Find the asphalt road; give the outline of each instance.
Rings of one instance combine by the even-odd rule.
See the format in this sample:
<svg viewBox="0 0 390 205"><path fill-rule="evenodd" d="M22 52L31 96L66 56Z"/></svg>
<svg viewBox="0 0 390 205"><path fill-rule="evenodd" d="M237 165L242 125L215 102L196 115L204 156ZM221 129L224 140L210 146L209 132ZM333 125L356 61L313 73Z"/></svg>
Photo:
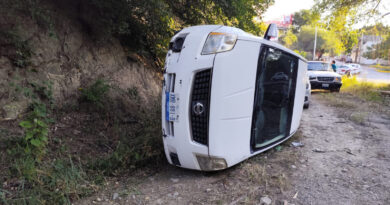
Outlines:
<svg viewBox="0 0 390 205"><path fill-rule="evenodd" d="M367 67L369 66L363 66L362 64L361 69L362 67L362 71L361 73L357 75L357 78L361 80L371 81L378 82L383 82L390 83L390 73L385 73L376 71L375 68Z"/></svg>

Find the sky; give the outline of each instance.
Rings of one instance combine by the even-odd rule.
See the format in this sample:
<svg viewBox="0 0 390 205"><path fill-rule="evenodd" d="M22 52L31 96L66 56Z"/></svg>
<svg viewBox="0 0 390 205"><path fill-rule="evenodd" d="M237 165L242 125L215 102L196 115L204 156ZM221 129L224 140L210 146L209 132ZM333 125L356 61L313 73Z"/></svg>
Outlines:
<svg viewBox="0 0 390 205"><path fill-rule="evenodd" d="M266 12L263 17L265 21L274 20L283 17L283 15L288 15L298 11L302 9L310 9L314 4L314 0L275 0L275 2Z"/></svg>
<svg viewBox="0 0 390 205"><path fill-rule="evenodd" d="M276 19L281 18L285 15L293 14L293 13L298 11L302 9L310 9L314 4L314 0L275 0L275 2L266 12L263 16L263 20L267 21ZM390 12L390 0L382 0L382 1L378 9L382 14L385 13ZM367 22L362 22L355 26L357 27L361 27L366 24L375 24L375 22L379 20L377 19L372 19L371 21ZM386 25L390 25L390 14L380 19Z"/></svg>

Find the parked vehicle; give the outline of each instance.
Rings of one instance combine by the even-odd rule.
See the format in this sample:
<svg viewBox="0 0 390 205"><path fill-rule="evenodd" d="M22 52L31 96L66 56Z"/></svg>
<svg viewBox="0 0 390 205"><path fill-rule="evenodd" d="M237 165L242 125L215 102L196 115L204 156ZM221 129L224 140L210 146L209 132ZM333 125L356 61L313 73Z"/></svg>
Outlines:
<svg viewBox="0 0 390 205"><path fill-rule="evenodd" d="M361 71L361 66L358 64L347 64L352 67L352 72L351 73L352 75L359 74Z"/></svg>
<svg viewBox="0 0 390 205"><path fill-rule="evenodd" d="M348 65L341 65L337 67L337 73L341 75L345 75L349 76L352 75L353 71L354 68L352 66Z"/></svg>
<svg viewBox="0 0 390 205"><path fill-rule="evenodd" d="M345 62L348 63L352 63L352 59L349 55L348 57L347 55L346 60Z"/></svg>
<svg viewBox="0 0 390 205"><path fill-rule="evenodd" d="M167 54L162 92L162 131L165 154L169 163L184 168L207 171L220 170L234 165L250 157L276 146L289 138L297 131L300 121L304 104L307 69L307 63L304 58L292 51L270 40L273 37L277 37L277 25L271 24L267 31L264 39L247 33L237 28L215 25L194 26L183 29L170 40L170 48Z"/></svg>
<svg viewBox="0 0 390 205"><path fill-rule="evenodd" d="M340 88L342 85L341 79L341 75L333 71L330 64L325 62L317 61L309 61L308 64L308 71L311 87L311 89L322 89L329 90L335 92L339 92Z"/></svg>

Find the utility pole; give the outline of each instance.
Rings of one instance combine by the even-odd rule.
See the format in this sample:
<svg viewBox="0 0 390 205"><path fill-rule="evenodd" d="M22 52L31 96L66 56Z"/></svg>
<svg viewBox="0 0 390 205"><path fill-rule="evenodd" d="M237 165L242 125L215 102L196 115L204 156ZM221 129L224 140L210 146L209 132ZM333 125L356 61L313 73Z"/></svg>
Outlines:
<svg viewBox="0 0 390 205"><path fill-rule="evenodd" d="M364 36L363 35L363 31L362 33L361 35L361 39L359 47L359 65L361 62L362 51Z"/></svg>
<svg viewBox="0 0 390 205"><path fill-rule="evenodd" d="M317 34L317 27L315 27L315 37L314 42L313 57L313 62L315 60L316 54L316 48Z"/></svg>
<svg viewBox="0 0 390 205"><path fill-rule="evenodd" d="M362 36L358 42L357 49L356 48L355 63L356 63L360 62L360 58L359 57L360 53L361 46ZM357 60L359 59L359 61Z"/></svg>

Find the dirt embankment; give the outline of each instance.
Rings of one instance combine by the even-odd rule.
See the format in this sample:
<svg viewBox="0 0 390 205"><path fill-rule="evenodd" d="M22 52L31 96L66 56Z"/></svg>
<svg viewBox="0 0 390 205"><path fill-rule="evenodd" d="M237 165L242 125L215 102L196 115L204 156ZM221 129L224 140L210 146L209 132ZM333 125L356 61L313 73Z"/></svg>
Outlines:
<svg viewBox="0 0 390 205"><path fill-rule="evenodd" d="M98 79L105 79L114 89L111 95L122 95L116 90L123 90L136 89L139 97L146 103L159 97L160 89L160 81L161 75L153 68L152 63L143 59L139 56L124 49L115 38L107 38L98 40L88 32L86 27L83 23L82 16L77 10L77 5L72 5L73 0L62 3L52 1L43 1L31 8L24 8L23 1L13 2L6 0L1 3L0 30L0 120L12 120L25 111L29 103L25 97L15 92L15 87L26 87L33 83L40 84L51 83L56 108L60 108L65 105L75 105L80 94L80 88L84 88L92 84Z"/></svg>
<svg viewBox="0 0 390 205"><path fill-rule="evenodd" d="M109 35L102 39L97 39L85 24L83 17L86 13L77 5L92 1L58 1L44 0L40 1L20 0L16 1L2 0L0 4L0 204L66 204L96 191L104 177L129 164L134 167L138 161L149 160L160 153L159 105L161 89L161 74L151 61L124 48L118 40ZM36 125L45 122L39 129L34 129L33 137L26 137L27 129L20 126L21 121ZM39 153L44 153L39 158L31 154L29 147L38 147ZM77 162L76 166L81 169L74 169L73 162ZM30 145L34 139L35 145ZM57 169L59 163L61 168Z"/></svg>
<svg viewBox="0 0 390 205"><path fill-rule="evenodd" d="M225 204L261 204L261 197L267 197L272 200L271 204L390 204L390 152L388 148L390 144L390 115L370 108L364 102L356 103L356 99L350 97L345 100L343 106L333 104L328 98L329 94L314 94L309 110L304 110L300 131L288 141L281 145L281 150L270 150L227 170L215 173L204 173L177 168L167 165L158 170L140 170L139 174L109 180L104 191L87 199L74 204ZM353 113L365 110L370 112L360 121L355 120ZM293 141L303 142L304 147L291 147ZM354 106L367 106L360 109Z"/></svg>

